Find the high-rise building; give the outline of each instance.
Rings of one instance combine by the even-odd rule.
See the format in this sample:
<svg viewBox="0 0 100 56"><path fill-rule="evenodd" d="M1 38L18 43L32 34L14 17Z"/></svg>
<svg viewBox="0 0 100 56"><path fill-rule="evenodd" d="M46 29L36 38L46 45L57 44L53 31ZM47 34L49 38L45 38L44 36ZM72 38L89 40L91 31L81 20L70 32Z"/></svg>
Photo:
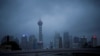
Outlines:
<svg viewBox="0 0 100 56"><path fill-rule="evenodd" d="M29 49L28 48L28 42L27 37L24 33L21 38L21 42L20 45L23 50Z"/></svg>
<svg viewBox="0 0 100 56"><path fill-rule="evenodd" d="M39 49L43 49L43 40L42 29L43 22L40 20L38 21L39 31L39 36L38 47Z"/></svg>
<svg viewBox="0 0 100 56"><path fill-rule="evenodd" d="M80 38L78 37L74 37L73 40L73 46L71 47L76 48L80 48L79 44L80 46Z"/></svg>
<svg viewBox="0 0 100 56"><path fill-rule="evenodd" d="M86 43L88 43L88 48L91 48L92 46L92 41L90 40Z"/></svg>
<svg viewBox="0 0 100 56"><path fill-rule="evenodd" d="M61 34L56 32L54 38L54 48L62 48L62 37L59 35Z"/></svg>
<svg viewBox="0 0 100 56"><path fill-rule="evenodd" d="M73 48L73 41L74 43L73 38L70 34L70 48Z"/></svg>
<svg viewBox="0 0 100 56"><path fill-rule="evenodd" d="M50 42L49 46L50 44L49 48L52 49L53 49L53 42Z"/></svg>
<svg viewBox="0 0 100 56"><path fill-rule="evenodd" d="M60 34L56 32L54 38L54 48L59 48L59 38Z"/></svg>
<svg viewBox="0 0 100 56"><path fill-rule="evenodd" d="M63 37L63 47L66 48L70 48L70 44L69 33L68 32L64 32Z"/></svg>
<svg viewBox="0 0 100 56"><path fill-rule="evenodd" d="M10 35L7 35L3 37L1 41L2 43L6 41L7 41L7 36L9 36L9 41L14 41L14 37Z"/></svg>
<svg viewBox="0 0 100 56"><path fill-rule="evenodd" d="M93 35L91 40L92 42L92 46L95 47L97 46L97 39L96 35Z"/></svg>
<svg viewBox="0 0 100 56"><path fill-rule="evenodd" d="M19 44L19 40L16 36L15 41L18 45Z"/></svg>
<svg viewBox="0 0 100 56"><path fill-rule="evenodd" d="M74 43L79 43L80 42L80 38L78 37L74 37L73 41L74 39Z"/></svg>
<svg viewBox="0 0 100 56"><path fill-rule="evenodd" d="M88 43L87 45L87 39L84 35L81 39L80 37L80 47L84 48L87 47Z"/></svg>
<svg viewBox="0 0 100 56"><path fill-rule="evenodd" d="M37 49L37 40L34 35L30 35L29 39L28 43L29 41L29 49Z"/></svg>
<svg viewBox="0 0 100 56"><path fill-rule="evenodd" d="M62 48L62 38L63 37L59 36L59 48Z"/></svg>

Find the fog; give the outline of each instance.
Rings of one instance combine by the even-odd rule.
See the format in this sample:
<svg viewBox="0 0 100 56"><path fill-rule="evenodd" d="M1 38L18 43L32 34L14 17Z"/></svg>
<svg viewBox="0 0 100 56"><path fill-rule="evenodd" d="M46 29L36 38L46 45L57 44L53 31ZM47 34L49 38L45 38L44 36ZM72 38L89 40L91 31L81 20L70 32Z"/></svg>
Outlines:
<svg viewBox="0 0 100 56"><path fill-rule="evenodd" d="M95 34L99 37L97 38L100 39L100 24L99 26L100 22L99 23L100 19L100 1L98 0L0 0L0 37L2 38L3 36L8 34L11 35L18 37L20 40L21 35L24 34L29 35L34 34L38 39L38 27L37 23L40 18L43 22L43 34L44 42L47 42L52 41L54 37L54 33L57 32L61 33L62 36L63 32L68 32L71 34L69 35L76 36L81 36L85 35L89 38L90 37L94 34ZM49 43L45 43L47 44Z"/></svg>

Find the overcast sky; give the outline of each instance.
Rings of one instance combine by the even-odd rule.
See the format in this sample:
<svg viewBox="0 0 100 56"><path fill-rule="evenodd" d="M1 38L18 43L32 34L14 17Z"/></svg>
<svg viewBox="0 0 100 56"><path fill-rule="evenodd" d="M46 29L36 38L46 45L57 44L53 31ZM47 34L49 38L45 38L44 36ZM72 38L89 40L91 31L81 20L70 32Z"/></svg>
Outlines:
<svg viewBox="0 0 100 56"><path fill-rule="evenodd" d="M86 36L95 34L99 36L100 33L100 5L99 7L100 3L100 0L0 0L0 37L4 37L3 36L8 34L13 35L20 38L22 34L26 34L28 35L32 34L36 35L37 39L38 37L38 27L37 23L39 19L42 19L43 23L43 33L44 41L48 40L51 41L53 39L54 35L55 32L59 32L59 33L63 34L63 32L69 32L71 36L72 35L75 36L86 35ZM100 39L99 37L98 38Z"/></svg>

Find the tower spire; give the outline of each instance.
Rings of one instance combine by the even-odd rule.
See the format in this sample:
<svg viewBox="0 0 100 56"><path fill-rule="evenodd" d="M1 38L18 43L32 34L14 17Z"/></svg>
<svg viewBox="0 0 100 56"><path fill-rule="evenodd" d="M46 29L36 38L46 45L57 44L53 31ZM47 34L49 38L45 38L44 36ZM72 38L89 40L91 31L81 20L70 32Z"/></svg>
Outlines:
<svg viewBox="0 0 100 56"><path fill-rule="evenodd" d="M39 31L39 39L38 43L39 47L38 45L39 49L41 49L43 48L43 38L42 31L42 27L43 23L41 19L38 21Z"/></svg>

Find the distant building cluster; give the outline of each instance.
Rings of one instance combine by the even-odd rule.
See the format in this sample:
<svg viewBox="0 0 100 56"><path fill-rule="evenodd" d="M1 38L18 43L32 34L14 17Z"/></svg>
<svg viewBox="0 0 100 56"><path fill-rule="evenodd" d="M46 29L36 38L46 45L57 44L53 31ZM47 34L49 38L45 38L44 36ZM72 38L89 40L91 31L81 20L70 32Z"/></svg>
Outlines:
<svg viewBox="0 0 100 56"><path fill-rule="evenodd" d="M21 40L20 45L23 50L28 50L26 49L32 50L33 49L37 49L37 40L35 36L34 35L30 35L29 37L25 35L24 34L21 38Z"/></svg>
<svg viewBox="0 0 100 56"><path fill-rule="evenodd" d="M13 36L10 36L9 39L10 42L11 40L15 42L20 46L22 50L26 50L39 49L43 49L43 42L42 29L42 25L43 23L40 19L37 24L38 24L39 28L39 39L37 41L37 37L36 39L35 35L32 35L28 36L24 34L21 36L21 40L20 43L18 38L15 38L14 40ZM1 43L0 48L0 49L4 49L2 50L7 49L11 50L11 46L12 48L11 44L9 49L8 46L9 48L9 44L6 44L2 45ZM1 42L4 43L8 41L6 39L8 38L3 38ZM4 47L6 48L1 48Z"/></svg>
<svg viewBox="0 0 100 56"><path fill-rule="evenodd" d="M25 35L22 35L20 46L25 50L29 49L27 50L38 49L43 49L43 40L42 29L42 25L43 23L40 19L37 24L38 24L39 28L39 36L38 34L39 38L37 41L37 37L36 39L35 35L30 35L29 37Z"/></svg>
<svg viewBox="0 0 100 56"><path fill-rule="evenodd" d="M87 37L83 36L84 37L79 37L75 36L75 37L70 36L68 32L64 32L63 34L63 38L60 34L61 33L55 33L54 42L53 48L90 48L98 46L97 45L97 39L96 35L93 35L90 40L87 40Z"/></svg>
<svg viewBox="0 0 100 56"><path fill-rule="evenodd" d="M7 51L16 50L21 50L21 49L18 43L20 41L16 38L13 38L13 36L7 35L6 37L5 35L1 41L0 47L0 51L2 50L5 51L3 50Z"/></svg>
<svg viewBox="0 0 100 56"><path fill-rule="evenodd" d="M16 38L12 37L14 36L8 36L4 37L1 41L0 47L0 51L2 49L14 49L12 50L16 49L20 50L19 49L25 50L40 49L44 49L43 37L42 30L42 26L43 22L40 20L38 21L39 31L39 36L38 34L39 39L36 38L34 34L29 36L28 36L24 34L21 36L21 38L20 43L18 38ZM73 37L68 33L70 32L65 32L64 31L63 36L58 32L55 32L54 39L50 42L49 47L49 49L53 49L64 48L90 48L98 46L97 45L97 36L95 35L92 36L90 40L89 39L88 41L86 36L80 37L77 36ZM16 45L17 47L14 46L13 48L13 45Z"/></svg>

